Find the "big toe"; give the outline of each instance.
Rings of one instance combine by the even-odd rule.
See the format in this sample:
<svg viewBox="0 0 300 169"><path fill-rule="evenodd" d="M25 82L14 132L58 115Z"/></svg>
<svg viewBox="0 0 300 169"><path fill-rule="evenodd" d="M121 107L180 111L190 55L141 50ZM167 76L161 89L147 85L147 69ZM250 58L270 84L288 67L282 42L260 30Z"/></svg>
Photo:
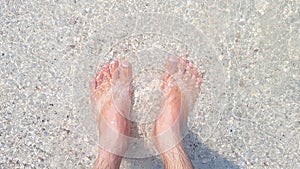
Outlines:
<svg viewBox="0 0 300 169"><path fill-rule="evenodd" d="M121 63L119 67L118 68L118 76L115 77L115 80L117 80L121 83L125 84L129 84L131 82L132 78L132 66L130 62L126 60L122 61L121 62Z"/></svg>
<svg viewBox="0 0 300 169"><path fill-rule="evenodd" d="M113 100L115 107L119 113L120 112L124 117L128 118L129 116L131 104L131 87L130 85L132 77L132 65L127 61L121 61L120 63L117 71L118 71L117 75L114 78L114 84L115 82L113 89Z"/></svg>
<svg viewBox="0 0 300 169"><path fill-rule="evenodd" d="M179 58L176 56L169 56L166 63L166 69L167 73L171 75L175 74L178 70L178 68Z"/></svg>

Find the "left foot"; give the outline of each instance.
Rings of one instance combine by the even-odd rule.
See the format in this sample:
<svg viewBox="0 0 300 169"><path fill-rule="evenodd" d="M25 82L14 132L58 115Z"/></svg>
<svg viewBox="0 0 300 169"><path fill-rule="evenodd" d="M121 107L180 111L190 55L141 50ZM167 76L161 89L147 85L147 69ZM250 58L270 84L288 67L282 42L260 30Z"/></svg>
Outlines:
<svg viewBox="0 0 300 169"><path fill-rule="evenodd" d="M129 117L131 105L131 86L132 71L131 64L127 61L112 61L104 66L103 66L101 70L97 72L96 77L91 80L90 85L90 90L91 100L93 108L93 112L97 121L98 125L99 133L99 147L103 150L116 155L121 156L124 154L127 148L127 137L130 133L130 126Z"/></svg>

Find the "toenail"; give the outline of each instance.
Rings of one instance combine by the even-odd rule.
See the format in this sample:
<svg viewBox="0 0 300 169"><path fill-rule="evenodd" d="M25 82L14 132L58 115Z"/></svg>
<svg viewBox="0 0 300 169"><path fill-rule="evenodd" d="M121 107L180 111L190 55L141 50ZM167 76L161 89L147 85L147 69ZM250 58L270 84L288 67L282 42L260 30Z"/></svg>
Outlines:
<svg viewBox="0 0 300 169"><path fill-rule="evenodd" d="M178 60L179 59L175 56L169 56L168 59L170 62L177 62Z"/></svg>
<svg viewBox="0 0 300 169"><path fill-rule="evenodd" d="M129 67L129 62L128 61L124 61L123 63L122 61L122 66L125 67Z"/></svg>
<svg viewBox="0 0 300 169"><path fill-rule="evenodd" d="M109 68L109 65L107 64L106 63L103 67L103 69L105 69Z"/></svg>

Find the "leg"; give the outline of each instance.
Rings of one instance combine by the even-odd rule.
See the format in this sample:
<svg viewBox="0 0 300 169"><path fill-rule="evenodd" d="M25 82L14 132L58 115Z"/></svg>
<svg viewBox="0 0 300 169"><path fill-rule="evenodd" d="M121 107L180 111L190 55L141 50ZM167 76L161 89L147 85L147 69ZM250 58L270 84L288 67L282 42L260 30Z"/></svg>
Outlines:
<svg viewBox="0 0 300 169"><path fill-rule="evenodd" d="M108 152L100 148L99 148L98 152L98 156L93 168L94 169L119 169L121 163L122 157Z"/></svg>
<svg viewBox="0 0 300 169"><path fill-rule="evenodd" d="M129 116L131 103L131 93L130 89L131 75L131 65L128 61L123 61L120 63L117 61L112 61L111 63L104 66L101 71L97 73L95 78L90 82L90 90L91 100L93 108L93 112L97 121L98 125L99 133L99 144L98 157L94 165L94 169L118 169L122 160L122 156L125 152L127 148L127 137L129 134L130 124L127 118Z"/></svg>
<svg viewBox="0 0 300 169"><path fill-rule="evenodd" d="M185 151L184 147L181 142L179 144L175 146L175 147L170 150L166 152L161 154L162 159L164 163L164 168L167 169L192 169L194 168L186 152Z"/></svg>
<svg viewBox="0 0 300 169"><path fill-rule="evenodd" d="M154 140L156 147L161 154L164 164L165 168L169 169L173 169L177 168L182 169L192 169L193 167L191 162L186 152L182 143L182 130L186 123L188 112L192 109L197 97L200 90L200 86L202 78L198 73L197 69L193 67L191 63L187 61L185 57L177 58L173 57L168 59L166 66L167 73L164 77L163 91L164 93L164 101L162 105L162 110L159 116L156 121L154 132Z"/></svg>

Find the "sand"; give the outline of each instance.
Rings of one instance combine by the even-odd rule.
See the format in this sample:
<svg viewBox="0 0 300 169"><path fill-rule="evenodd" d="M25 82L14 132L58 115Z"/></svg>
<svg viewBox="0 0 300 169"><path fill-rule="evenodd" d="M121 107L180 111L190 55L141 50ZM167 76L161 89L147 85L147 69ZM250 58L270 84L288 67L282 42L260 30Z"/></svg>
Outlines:
<svg viewBox="0 0 300 169"><path fill-rule="evenodd" d="M0 164L0 168L91 168L97 154L97 130L90 112L88 81L103 64L113 58L121 58L125 56L131 61L134 67L134 84L137 90L135 99L139 100L134 107L135 119L147 121L153 118L152 111L160 103L156 102L146 105L153 100L157 100L157 88L166 58L170 55L187 55L204 75L201 93L189 118L188 129L184 141L189 155L196 169L276 168L297 169L300 165L299 60L300 46L300 3L296 1L283 2L279 1L269 2L260 0L250 1L206 1L202 0L176 1L171 0L142 2L136 1L73 1L61 0L40 2L29 0L27 1L0 1ZM164 168L160 158L141 151L146 158L124 158L121 165L123 169ZM140 125L135 133L143 137L149 137L149 127Z"/></svg>

